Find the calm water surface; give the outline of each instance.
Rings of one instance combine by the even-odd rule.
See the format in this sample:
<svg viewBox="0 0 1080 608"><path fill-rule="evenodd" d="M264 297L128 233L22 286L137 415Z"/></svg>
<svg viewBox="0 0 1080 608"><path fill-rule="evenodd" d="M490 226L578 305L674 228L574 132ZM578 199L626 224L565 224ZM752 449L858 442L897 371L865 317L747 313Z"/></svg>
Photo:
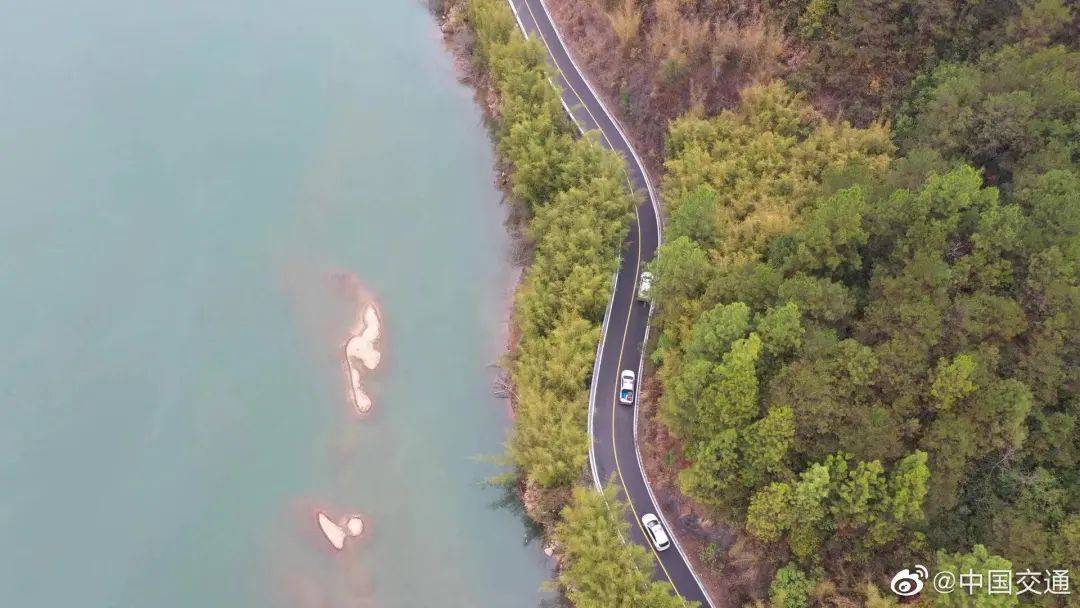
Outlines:
<svg viewBox="0 0 1080 608"><path fill-rule="evenodd" d="M37 1L0 4L0 307L0 605L57 607L527 607L541 604L549 566L520 519L483 480L499 470L475 457L500 452L508 423L506 405L490 396L491 364L499 357L510 274L487 137L469 90L458 84L431 17L417 0ZM385 320L384 361L369 383L376 411L363 421L352 415L338 355L358 304L344 285L355 277L377 297ZM364 513L369 528L360 542L334 554L314 526L315 510Z"/></svg>

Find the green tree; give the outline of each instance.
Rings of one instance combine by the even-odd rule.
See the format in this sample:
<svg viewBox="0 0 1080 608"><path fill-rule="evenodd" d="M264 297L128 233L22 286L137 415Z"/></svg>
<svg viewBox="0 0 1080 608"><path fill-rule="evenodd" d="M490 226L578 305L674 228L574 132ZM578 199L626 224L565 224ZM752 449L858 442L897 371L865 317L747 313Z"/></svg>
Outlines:
<svg viewBox="0 0 1080 608"><path fill-rule="evenodd" d="M795 512L792 507L794 500L794 488L790 483L782 482L775 482L756 493L749 504L746 522L747 529L753 536L768 542L774 542L780 540L784 534L795 525Z"/></svg>
<svg viewBox="0 0 1080 608"><path fill-rule="evenodd" d="M928 481L930 477L930 471L927 465L928 457L926 453L921 451L917 451L902 459L895 465L889 480L889 487L891 516L896 521L902 523L912 523L920 521L924 518L923 505L928 489Z"/></svg>
<svg viewBox="0 0 1080 608"><path fill-rule="evenodd" d="M718 198L717 193L710 187L703 185L688 194L681 200L672 206L667 225L666 234L668 239L675 239L686 236L704 246L711 247L715 245L719 235L717 230Z"/></svg>
<svg viewBox="0 0 1080 608"><path fill-rule="evenodd" d="M735 341L747 337L751 327L751 312L749 307L740 301L729 304L721 304L703 313L692 326L687 351L691 355L719 362L730 349Z"/></svg>
<svg viewBox="0 0 1080 608"><path fill-rule="evenodd" d="M807 223L794 233L795 248L786 268L828 276L834 276L860 271L862 265L859 249L866 244L869 235L862 226L862 217L866 205L864 193L859 187L842 190L820 202L810 214Z"/></svg>
<svg viewBox="0 0 1080 608"><path fill-rule="evenodd" d="M975 545L970 553L959 553L949 554L939 550L937 557L937 570L952 572L958 576L964 573L980 573L985 577L988 570L1012 570L1012 565L1010 561L999 556L991 555L983 545ZM941 608L1007 608L1019 605L1018 597L1014 594L962 593L941 593L933 595L934 603Z"/></svg>
<svg viewBox="0 0 1080 608"><path fill-rule="evenodd" d="M852 461L845 453L830 455L824 462L810 466L795 484L775 482L755 494L749 504L746 528L755 536L767 541L776 541L786 536L794 554L804 558L816 553L828 534L832 536L831 544L840 543L847 553L865 557L867 551L879 548L901 539L902 531L923 520L922 504L927 491L929 472L926 453L916 452L899 461L889 476L879 461Z"/></svg>
<svg viewBox="0 0 1080 608"><path fill-rule="evenodd" d="M801 570L794 564L788 564L778 570L769 588L769 595L772 608L808 608L810 604L810 593L815 583Z"/></svg>
<svg viewBox="0 0 1080 608"><path fill-rule="evenodd" d="M844 284L825 278L798 273L779 284L778 291L781 300L795 303L809 317L823 323L834 324L846 318L853 312L855 305L853 296Z"/></svg>
<svg viewBox="0 0 1080 608"><path fill-rule="evenodd" d="M765 350L774 356L786 355L802 347L805 330L802 324L801 316L798 305L794 302L788 302L782 306L768 309L761 317L757 324L757 331L761 336Z"/></svg>
<svg viewBox="0 0 1080 608"><path fill-rule="evenodd" d="M672 608L685 606L683 601L673 593L669 583L654 582L652 577L653 559L640 545L624 542L629 532L626 504L619 500L614 486L607 486L602 495L589 488L575 488L571 502L562 512L562 520L555 529L555 541L566 558L566 566L560 570L559 581L573 605L579 608Z"/></svg>
<svg viewBox="0 0 1080 608"><path fill-rule="evenodd" d="M819 191L817 182L826 170L835 165L861 160L883 168L893 147L882 127L859 130L846 125L832 125L815 113L805 99L778 82L743 89L739 107L708 120L687 116L672 123L667 141L668 157L663 185L665 198L675 208L705 185L716 192L717 247L724 256L747 250L763 252L773 237L790 232L795 226L793 219L797 210L813 201Z"/></svg>
<svg viewBox="0 0 1080 608"><path fill-rule="evenodd" d="M699 295L707 283L712 270L706 251L698 244L684 236L668 242L661 246L657 257L649 266L655 277L653 288L653 296L657 302L673 301L692 298Z"/></svg>
<svg viewBox="0 0 1080 608"><path fill-rule="evenodd" d="M693 464L679 473L679 482L685 492L702 502L729 513L742 513L747 507L747 503L753 490L769 480L786 477L788 473L786 461L794 434L794 422L790 408L779 407L770 411L766 416L742 429L729 428L697 443L691 453Z"/></svg>
<svg viewBox="0 0 1080 608"><path fill-rule="evenodd" d="M936 407L941 410L948 410L955 404L964 399L978 388L972 379L977 367L976 359L972 355L965 354L955 357L950 363L943 359L939 360L937 369L931 389L931 395L936 402Z"/></svg>
<svg viewBox="0 0 1080 608"><path fill-rule="evenodd" d="M756 333L751 333L748 337L734 342L730 350L724 355L722 363L712 370L712 384L714 388L709 394L711 398L699 404L697 428L706 435L730 428L737 428L747 425L759 415L757 363L762 351L762 341Z"/></svg>
<svg viewBox="0 0 1080 608"><path fill-rule="evenodd" d="M1067 259L1073 262L1080 261L1080 175L1070 171L1053 170L1022 182L1017 193L1018 203L1028 211L1027 224L1023 237L1025 247L1031 254L1043 251L1056 246Z"/></svg>
<svg viewBox="0 0 1080 608"><path fill-rule="evenodd" d="M1080 55L1061 46L1033 49L1008 46L971 64L943 64L922 85L922 92L913 106L910 117L901 121L901 135L907 147L930 146L948 157L958 157L985 169L994 179L1009 180L1017 173L1034 169L1075 168L1073 157L1080 136L1077 118L1080 114Z"/></svg>
<svg viewBox="0 0 1080 608"><path fill-rule="evenodd" d="M1045 46L1055 42L1061 43L1067 42L1068 30L1074 19L1073 10L1061 0L1027 0L1021 3L1020 12L1009 23L1007 27L1010 37L1016 42L1030 45Z"/></svg>

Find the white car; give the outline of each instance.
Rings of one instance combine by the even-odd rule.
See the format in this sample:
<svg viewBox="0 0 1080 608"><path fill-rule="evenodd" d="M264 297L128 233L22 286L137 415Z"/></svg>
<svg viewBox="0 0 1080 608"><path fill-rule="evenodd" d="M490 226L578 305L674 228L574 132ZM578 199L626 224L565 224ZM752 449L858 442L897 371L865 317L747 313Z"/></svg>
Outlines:
<svg viewBox="0 0 1080 608"><path fill-rule="evenodd" d="M644 302L648 302L650 298L651 289L653 281L653 276L651 272L646 271L641 274L638 289L637 299Z"/></svg>
<svg viewBox="0 0 1080 608"><path fill-rule="evenodd" d="M667 534L656 515L648 513L641 517L642 524L650 539L657 551L664 551L670 547L670 540Z"/></svg>
<svg viewBox="0 0 1080 608"><path fill-rule="evenodd" d="M620 403L627 405L633 405L635 394L635 373L630 370L623 370L620 376L619 399Z"/></svg>

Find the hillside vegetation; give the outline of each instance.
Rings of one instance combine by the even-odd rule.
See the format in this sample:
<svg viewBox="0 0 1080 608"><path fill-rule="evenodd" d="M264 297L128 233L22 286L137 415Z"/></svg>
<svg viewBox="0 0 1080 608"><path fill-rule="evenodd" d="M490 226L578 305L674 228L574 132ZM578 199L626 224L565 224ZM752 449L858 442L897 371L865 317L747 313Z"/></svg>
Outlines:
<svg viewBox="0 0 1080 608"><path fill-rule="evenodd" d="M1080 487L1077 477L1080 358L1080 53L1055 43L1057 35L1021 19L1008 22L1004 31L1035 33L970 61L943 62L917 78L908 102L898 106L895 133L880 123L859 129L828 119L781 81L748 87L738 106L709 119L690 114L669 125L663 189L668 217L664 246L653 266L660 335L653 357L662 386L660 418L681 443L680 489L715 516L742 527L785 566L778 571L767 601L761 589L745 589L745 598L789 607L890 603L865 583L885 583L905 563L1080 569ZM1016 606L1018 597L975 596L961 605ZM1024 601L1059 606L1075 596L1022 597ZM925 595L920 602L956 603L957 597Z"/></svg>
<svg viewBox="0 0 1080 608"><path fill-rule="evenodd" d="M920 562L936 569L1080 569L1080 441L1080 62L1077 0L766 0L548 0L578 59L606 94L655 169L662 169L666 241L653 264L657 338L650 352L659 388L659 423L674 440L663 464L704 522L743 531L735 548L707 546L697 566L723 574L749 552L773 574L769 588L737 579L721 602L778 608L894 606L887 582L897 570ZM470 0L462 5L487 88L495 93L496 137L510 172L509 187L527 217L531 259L516 300L515 323L521 335L511 366L518 415L508 450L522 475L526 508L551 531L563 556L558 582L577 607L678 605L668 587L651 582L642 550L622 544L623 506L588 489L586 419L589 376L618 249L634 202L618 159L588 138L576 137L549 82L542 48L521 38L504 0ZM915 603L948 606L1080 605L1076 591L1071 595L975 596L922 594Z"/></svg>
<svg viewBox="0 0 1080 608"><path fill-rule="evenodd" d="M1080 0L566 0L546 0L577 56L631 132L646 158L660 162L667 122L689 112L710 115L736 106L743 88L781 78L822 113L864 126L878 120L892 120L910 96L913 82L943 62L970 62L1007 44L1076 45L1080 37Z"/></svg>

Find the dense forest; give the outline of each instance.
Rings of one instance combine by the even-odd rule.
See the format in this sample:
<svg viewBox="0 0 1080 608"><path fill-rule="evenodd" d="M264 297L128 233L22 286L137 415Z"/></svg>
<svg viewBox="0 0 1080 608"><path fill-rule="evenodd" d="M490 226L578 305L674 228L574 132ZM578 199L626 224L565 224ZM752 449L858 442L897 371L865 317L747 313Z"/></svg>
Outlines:
<svg viewBox="0 0 1080 608"><path fill-rule="evenodd" d="M902 564L924 563L941 569L961 563L1021 569L1080 568L1080 484L1077 477L1080 358L1080 52L1059 43L1075 21L1069 7L1054 0L1039 0L994 26L985 24L987 6L969 7L966 19L950 20L949 52L921 38L897 38L897 49L876 45L872 51L907 68L933 65L922 73L898 74L887 93L873 99L850 96L851 107L890 107L896 121L859 128L828 118L791 84L778 81L746 87L737 106L708 119L694 113L672 122L666 141L663 189L668 216L665 244L653 265L660 337L652 355L662 387L660 418L681 443L680 489L711 513L745 529L772 556L783 556L768 601L788 607L890 603L866 582L885 583ZM831 61L853 60L835 48L854 41L834 18L854 4L811 1L793 21L831 42ZM925 602L1015 606L1017 596L972 596L966 601L942 594ZM807 78L855 78L820 60ZM1076 596L1023 597L1023 601L1060 606ZM886 30L893 12L862 13ZM746 599L766 599L748 589Z"/></svg>
<svg viewBox="0 0 1080 608"><path fill-rule="evenodd" d="M896 569L922 562L934 569L1080 569L1080 449L1076 431L1080 408L1080 11L1075 0L547 0L572 46L662 176L666 241L653 264L657 336L649 352L658 384L659 422L675 441L665 465L677 472L678 488L715 524L740 530L771 575L772 585L734 584L723 605L753 604L775 608L894 606L887 582ZM516 345L509 366L517 418L508 448L530 516L545 525L561 557L558 583L578 608L677 606L669 587L650 581L647 554L620 541L626 526L618 499L591 491L587 478L587 389L610 281L635 197L628 189L619 158L575 131L563 112L540 47L520 37L505 0L456 0L442 6L448 24L464 31L506 170L506 186L524 224L527 269L515 303ZM924 595L915 601L952 606L1080 605L1073 596ZM734 556L715 552L697 566L722 571Z"/></svg>

